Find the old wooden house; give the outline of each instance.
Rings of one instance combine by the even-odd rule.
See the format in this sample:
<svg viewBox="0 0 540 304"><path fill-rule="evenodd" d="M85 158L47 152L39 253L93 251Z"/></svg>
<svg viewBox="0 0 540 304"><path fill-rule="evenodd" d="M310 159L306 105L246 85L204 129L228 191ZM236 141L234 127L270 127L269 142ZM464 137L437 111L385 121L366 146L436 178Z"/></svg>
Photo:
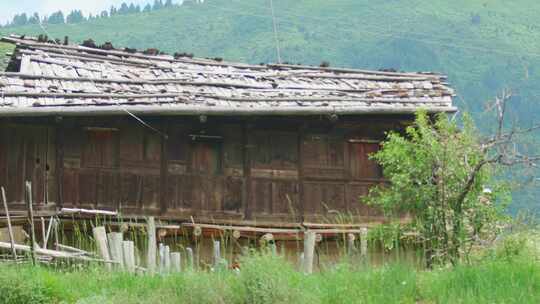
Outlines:
<svg viewBox="0 0 540 304"><path fill-rule="evenodd" d="M431 73L403 73L278 64L252 65L181 56L151 55L125 50L95 48L39 42L35 39L13 36L2 39L17 45L7 71L0 74L0 185L6 186L9 205L13 210L24 208L24 181L32 181L35 210L53 210L63 207L118 210L125 216L153 215L179 221L265 225L311 222L330 222L337 217L347 217L360 223L381 222L381 213L360 201L371 186L384 182L380 168L369 158L369 154L377 151L386 131L402 129L413 120L415 110L422 109L435 113L455 111L452 102L453 91L448 87L443 76Z"/></svg>

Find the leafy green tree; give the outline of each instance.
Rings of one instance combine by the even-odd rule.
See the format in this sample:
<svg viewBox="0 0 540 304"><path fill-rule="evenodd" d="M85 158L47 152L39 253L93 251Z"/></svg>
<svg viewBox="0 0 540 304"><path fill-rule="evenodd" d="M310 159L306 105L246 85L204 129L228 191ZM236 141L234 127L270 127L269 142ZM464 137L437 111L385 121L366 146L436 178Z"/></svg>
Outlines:
<svg viewBox="0 0 540 304"><path fill-rule="evenodd" d="M501 218L504 204L509 198L506 186L494 178L500 164L510 159L508 155L501 155L499 150L493 150L497 145L482 141L470 117L464 115L462 128L444 113L432 118L425 112L419 112L413 125L408 127L404 134L390 132L382 145L382 149L371 157L383 166L384 175L388 180L388 184L372 189L368 198L368 202L382 207L388 215L398 215L409 214L412 219L412 224L423 243L428 267L436 263L457 263L461 257L466 256L474 243L496 231L496 224ZM502 144L497 136L492 143Z"/></svg>
<svg viewBox="0 0 540 304"><path fill-rule="evenodd" d="M109 15L108 11L104 10L100 13L100 17L103 18L108 18L109 16Z"/></svg>

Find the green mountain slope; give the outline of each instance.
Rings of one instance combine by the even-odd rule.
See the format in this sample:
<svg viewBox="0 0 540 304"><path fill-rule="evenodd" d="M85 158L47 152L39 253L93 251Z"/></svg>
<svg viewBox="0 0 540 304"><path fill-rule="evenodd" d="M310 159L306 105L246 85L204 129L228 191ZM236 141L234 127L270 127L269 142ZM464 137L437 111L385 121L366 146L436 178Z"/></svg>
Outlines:
<svg viewBox="0 0 540 304"><path fill-rule="evenodd" d="M536 101L540 96L540 25L537 21L540 13L540 1L532 0L453 0L382 0L378 1L360 0L274 0L279 42L283 61L317 65L324 61L330 62L332 66L340 66L377 69L384 68L413 71L436 71L449 75L449 81L457 90L456 104L464 111L472 112L484 130L491 127L484 111L485 101L492 98L503 88L510 88L514 94L510 116L524 126L540 120L540 104ZM227 60L255 63L276 61L276 46L269 0L208 0L203 4L187 4L177 8L96 20L79 24L45 25L49 36L62 38L67 35L73 42L91 38L99 42L111 41L116 46L134 47L140 49L155 47L166 52L188 52L200 57L221 57ZM12 32L38 35L44 31L37 26L0 29L2 35ZM540 204L522 197L520 202L532 208Z"/></svg>

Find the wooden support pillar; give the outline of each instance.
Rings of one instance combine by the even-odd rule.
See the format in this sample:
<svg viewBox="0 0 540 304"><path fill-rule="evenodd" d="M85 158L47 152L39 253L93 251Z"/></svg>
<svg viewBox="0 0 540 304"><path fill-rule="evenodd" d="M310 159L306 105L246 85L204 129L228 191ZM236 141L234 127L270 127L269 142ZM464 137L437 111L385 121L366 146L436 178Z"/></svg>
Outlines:
<svg viewBox="0 0 540 304"><path fill-rule="evenodd" d="M168 148L168 139L165 135L161 135L161 147L160 170L160 210L162 214L166 213L168 206L167 200L168 178L168 152L167 154ZM166 127L165 132L168 131Z"/></svg>
<svg viewBox="0 0 540 304"><path fill-rule="evenodd" d="M307 128L306 124L302 124L299 129L297 153L298 153L298 164L297 168L298 174L298 204L299 210L297 210L298 214L297 217L299 218L297 219L301 224L304 220L305 214L306 207L305 209L304 178L304 158L303 160L304 149L303 145L305 137L305 129Z"/></svg>
<svg viewBox="0 0 540 304"><path fill-rule="evenodd" d="M317 234L313 231L306 231L304 234L304 249L303 268L303 272L307 274L311 274L313 271L313 265L315 249L316 238Z"/></svg>
<svg viewBox="0 0 540 304"><path fill-rule="evenodd" d="M63 190L64 163L64 128L62 124L62 117L55 117L56 127L55 145L56 149L55 175L55 179L57 191L57 203L60 208L64 207Z"/></svg>
<svg viewBox="0 0 540 304"><path fill-rule="evenodd" d="M248 122L245 122L243 128L242 140L243 144L243 174L244 180L242 192L242 198L243 202L244 212L245 219L252 219L252 198L251 189L252 185L251 178L251 150L250 139L251 127Z"/></svg>
<svg viewBox="0 0 540 304"><path fill-rule="evenodd" d="M106 261L111 261L108 247L107 238L105 227L101 226L97 227L93 227L93 234L96 244L99 255L102 259ZM112 268L110 263L106 263L107 270L111 270Z"/></svg>
<svg viewBox="0 0 540 304"><path fill-rule="evenodd" d="M155 273L156 267L156 232L155 217L148 217L147 220L148 247L147 250L147 265L148 273L152 275Z"/></svg>

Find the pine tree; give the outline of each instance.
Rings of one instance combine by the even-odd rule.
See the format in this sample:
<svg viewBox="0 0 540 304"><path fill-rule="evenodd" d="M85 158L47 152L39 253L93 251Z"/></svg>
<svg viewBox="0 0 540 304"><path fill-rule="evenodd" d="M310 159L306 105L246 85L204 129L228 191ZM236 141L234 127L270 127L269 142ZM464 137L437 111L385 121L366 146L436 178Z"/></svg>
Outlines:
<svg viewBox="0 0 540 304"><path fill-rule="evenodd" d="M57 11L49 16L48 21L49 24L61 24L65 23L65 20L64 15L62 11Z"/></svg>
<svg viewBox="0 0 540 304"><path fill-rule="evenodd" d="M28 19L28 23L31 24L39 24L40 20L40 17L38 13L36 12Z"/></svg>
<svg viewBox="0 0 540 304"><path fill-rule="evenodd" d="M111 5L109 16L111 16L111 17L117 14L117 10L116 7L112 6Z"/></svg>
<svg viewBox="0 0 540 304"><path fill-rule="evenodd" d="M163 4L162 0L156 0L154 1L153 10L158 10L163 8Z"/></svg>
<svg viewBox="0 0 540 304"><path fill-rule="evenodd" d="M108 18L109 16L109 15L108 11L104 10L100 13L100 17L103 18Z"/></svg>
<svg viewBox="0 0 540 304"><path fill-rule="evenodd" d="M148 4L144 7L143 12L151 12L152 10L152 6L149 4Z"/></svg>
<svg viewBox="0 0 540 304"><path fill-rule="evenodd" d="M124 2L123 2L118 10L118 14L120 15L124 15L130 13L129 8L129 6Z"/></svg>
<svg viewBox="0 0 540 304"><path fill-rule="evenodd" d="M85 21L84 15L83 15L81 10L73 10L67 15L66 19L66 23L71 23L69 24L78 23Z"/></svg>

